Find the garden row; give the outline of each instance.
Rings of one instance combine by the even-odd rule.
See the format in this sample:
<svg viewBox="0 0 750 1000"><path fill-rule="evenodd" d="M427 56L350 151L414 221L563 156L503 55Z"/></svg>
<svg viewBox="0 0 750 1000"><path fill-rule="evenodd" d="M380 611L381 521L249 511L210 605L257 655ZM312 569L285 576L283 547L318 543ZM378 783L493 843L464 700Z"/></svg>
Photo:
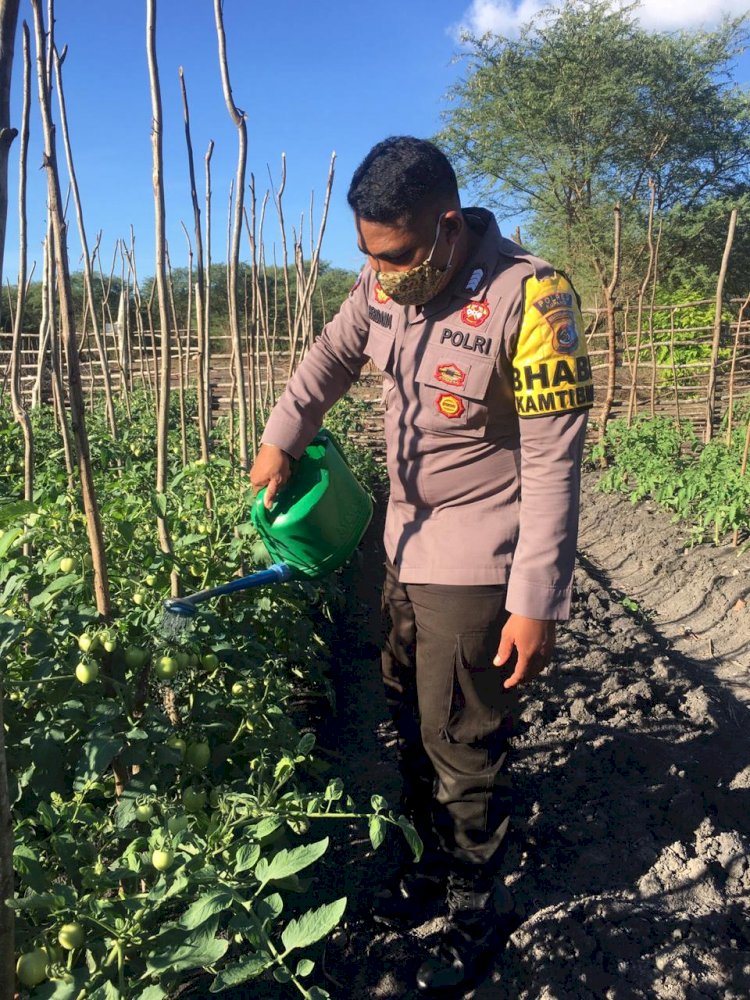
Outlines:
<svg viewBox="0 0 750 1000"><path fill-rule="evenodd" d="M709 539L718 545L732 531L735 543L750 532L750 475L748 471L748 414L746 405L735 407L735 425L727 432L725 415L723 433L706 444L702 443L692 423L665 416L636 419L629 427L626 420L616 420L609 423L604 441L593 449L591 461L607 465L599 480L598 488L606 492L619 492L629 496L633 503L649 498L673 513L674 519L687 525L693 543Z"/></svg>
<svg viewBox="0 0 750 1000"><path fill-rule="evenodd" d="M132 421L121 420L121 440L111 439L103 411L89 418L89 433L115 615L104 624L97 615L85 521L77 489L70 487L50 407L32 412L36 453L34 502L22 503L23 441L10 413L0 406L0 446L6 458L0 474L0 641L10 793L15 835L17 976L35 1000L163 1000L200 970L210 970L210 991L222 991L261 975L275 975L280 991L317 999L328 995L316 982L316 945L337 925L347 905L344 896L311 905L304 892L340 820L363 822L377 848L390 825L399 826L418 850L414 833L376 794L365 809L355 807L336 776L316 757L315 738L299 703L327 697L329 642L346 598L335 580L319 585L297 583L218 600L181 633L164 628L163 600L177 570L187 591L219 584L264 562L266 556L250 522L251 493L223 447L227 428L217 426L211 461L182 464L179 431L169 432L172 466L166 495L154 492L155 445L150 399L131 400ZM356 405L345 400L331 416L333 429L357 427ZM155 525L167 505L175 554L162 552ZM349 451L357 473L365 481L377 472L367 453Z"/></svg>

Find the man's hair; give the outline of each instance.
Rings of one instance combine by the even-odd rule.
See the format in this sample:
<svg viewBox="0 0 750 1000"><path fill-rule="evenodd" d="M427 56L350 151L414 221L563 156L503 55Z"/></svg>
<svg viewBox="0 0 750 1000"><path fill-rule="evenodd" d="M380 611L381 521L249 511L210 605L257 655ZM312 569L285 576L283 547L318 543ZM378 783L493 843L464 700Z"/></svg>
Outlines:
<svg viewBox="0 0 750 1000"><path fill-rule="evenodd" d="M408 224L429 204L459 200L456 175L447 157L431 142L408 136L396 136L385 139L373 147L355 171L348 192L348 202L357 217L370 221L385 224L400 222Z"/></svg>

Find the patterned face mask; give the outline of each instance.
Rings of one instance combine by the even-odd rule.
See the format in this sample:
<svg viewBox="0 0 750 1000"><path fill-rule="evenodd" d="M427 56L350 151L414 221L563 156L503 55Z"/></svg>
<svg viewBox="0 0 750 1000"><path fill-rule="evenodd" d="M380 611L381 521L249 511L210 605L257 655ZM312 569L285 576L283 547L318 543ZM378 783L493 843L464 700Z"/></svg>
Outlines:
<svg viewBox="0 0 750 1000"><path fill-rule="evenodd" d="M446 273L451 268L455 247L455 243L451 247L450 256L445 268L438 268L431 263L432 256L435 251L440 232L441 215L438 220L435 240L428 256L422 263L405 271L376 272L377 279L384 292L399 305L423 305L437 294Z"/></svg>

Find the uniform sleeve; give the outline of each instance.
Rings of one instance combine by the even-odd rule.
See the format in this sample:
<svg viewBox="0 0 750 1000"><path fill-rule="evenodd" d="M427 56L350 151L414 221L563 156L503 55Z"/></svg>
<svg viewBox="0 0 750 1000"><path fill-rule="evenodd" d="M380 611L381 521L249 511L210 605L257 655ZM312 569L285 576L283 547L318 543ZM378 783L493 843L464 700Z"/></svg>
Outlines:
<svg viewBox="0 0 750 1000"><path fill-rule="evenodd" d="M521 458L520 528L508 585L507 606L509 612L541 620L566 620L569 615L579 516L580 470L588 410L593 402L593 384L577 297L567 278L560 273L544 278L527 278L523 291L520 328L509 344L516 408L519 418Z"/></svg>
<svg viewBox="0 0 750 1000"><path fill-rule="evenodd" d="M262 443L279 447L298 460L322 425L325 414L346 392L358 377L366 359L364 352L369 330L369 319L367 311L366 279L361 276L337 315L326 326L292 376L272 411L262 436Z"/></svg>

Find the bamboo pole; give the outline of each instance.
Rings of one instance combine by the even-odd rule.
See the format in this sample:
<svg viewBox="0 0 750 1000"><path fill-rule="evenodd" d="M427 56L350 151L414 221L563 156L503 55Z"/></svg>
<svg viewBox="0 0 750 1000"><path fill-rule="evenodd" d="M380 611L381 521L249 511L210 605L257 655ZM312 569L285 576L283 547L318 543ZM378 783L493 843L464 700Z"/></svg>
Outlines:
<svg viewBox="0 0 750 1000"><path fill-rule="evenodd" d="M146 44L150 86L152 118L151 138L152 144L152 173L155 219L155 282L158 303L160 327L160 386L158 400L156 493L162 497L166 506L168 467L168 439L171 372L170 330L166 272L165 204L163 182L162 104L156 50L156 0L147 0ZM171 557L173 550L166 513L159 512L156 517L161 551ZM174 567L171 574L172 595L177 596L179 592L179 578Z"/></svg>
<svg viewBox="0 0 750 1000"><path fill-rule="evenodd" d="M62 54L58 53L56 47L52 46L51 51L55 72L63 145L66 159L82 252L85 291L90 303L91 321L94 338L100 361L104 388L106 412L112 438L117 440L118 436L112 389L111 373L95 306L91 261L85 227L78 183L72 154L62 76L62 67L68 47L63 48Z"/></svg>
<svg viewBox="0 0 750 1000"><path fill-rule="evenodd" d="M704 431L704 443L710 442L713 435L713 426L715 418L716 374L716 365L719 354L721 334L721 322L723 303L723 291L730 255L735 233L738 213L736 208L731 211L729 226L717 284L715 314L711 355L711 363L707 391L706 416L706 423Z"/></svg>
<svg viewBox="0 0 750 1000"><path fill-rule="evenodd" d="M212 260L211 243L212 201L211 178L211 163L214 146L214 141L210 139L204 159L205 167L206 242L206 261L204 301L204 321L205 325L204 336L204 368L206 408L206 421L207 433L210 433L213 421L211 390L211 342L210 338L211 326L211 264Z"/></svg>
<svg viewBox="0 0 750 1000"><path fill-rule="evenodd" d="M185 380L183 364L183 355L174 295L174 288L171 264L168 252L166 250L166 263L168 280L167 285L169 293L169 303L172 322L176 335L178 378L178 394L180 422L181 455L183 467L188 463L187 451L187 427L185 401Z"/></svg>
<svg viewBox="0 0 750 1000"><path fill-rule="evenodd" d="M228 262L229 298L229 320L235 353L239 433L239 459L241 471L246 474L249 470L247 423L247 411L242 344L237 305L237 280L243 212L246 162L247 158L247 137L246 116L234 103L229 77L222 9L222 0L213 0L219 49L219 59L223 90L228 111L238 131L238 159L236 175L236 187L231 251Z"/></svg>
<svg viewBox="0 0 750 1000"><path fill-rule="evenodd" d="M607 382L606 394L599 417L598 442L603 445L606 433L607 424L614 401L616 380L616 334L615 301L614 296L619 282L620 268L621 222L621 211L619 203L614 209L614 238L612 275L609 284L603 286L607 321L608 351ZM603 455L601 464L606 464L606 459Z"/></svg>
<svg viewBox="0 0 750 1000"><path fill-rule="evenodd" d="M52 224L56 265L59 278L60 316L67 362L69 397L73 430L76 442L81 489L94 573L94 587L97 609L101 619L106 622L111 619L111 605L103 533L92 473L75 332L75 326L66 241L66 230L62 214L62 203L50 106L50 97L45 58L45 38L41 0L31 0L34 16L37 54L39 101L42 118L44 142L44 158L48 182L48 195Z"/></svg>
<svg viewBox="0 0 750 1000"><path fill-rule="evenodd" d="M15 927L14 912L5 902L15 896L13 862L14 838L8 781L5 740L3 675L0 671L0 1000L12 1000L15 992ZM13 410L23 430L25 450L25 494L29 483L29 456L33 460L33 443L28 415L20 402L18 383L18 361L26 266L26 223L25 200L26 158L28 139L29 89L28 29L24 23L24 97L20 162L19 217L21 224L19 235L19 266L18 299L14 319L13 355L15 368L11 373L11 394ZM7 177L9 148L17 132L10 128L10 92L11 72L19 5L18 0L4 0L0 5L0 274L2 275L7 214Z"/></svg>
<svg viewBox="0 0 750 1000"><path fill-rule="evenodd" d="M206 352L205 341L207 334L204 319L204 304L205 282L203 254L203 241L200 210L198 199L190 124L189 106L183 68L180 66L179 73L183 111L194 223L196 264L196 281L195 298L197 349L197 369L196 374L198 406L198 420L201 449L201 458L206 463L209 459L209 417L210 406L209 387L206 372Z"/></svg>
<svg viewBox="0 0 750 1000"><path fill-rule="evenodd" d="M736 368L742 326L745 310L750 304L750 294L740 306L736 323L729 377L728 392L727 417L726 446L730 447L733 428L733 414Z"/></svg>
<svg viewBox="0 0 750 1000"><path fill-rule="evenodd" d="M648 216L647 239L649 254L646 272L639 288L637 304L637 317L636 338L632 368L631 385L628 404L627 426L630 427L636 411L637 383L642 335L644 298L651 278L654 260L653 224L656 193L656 188L653 178L649 178L650 199Z"/></svg>

